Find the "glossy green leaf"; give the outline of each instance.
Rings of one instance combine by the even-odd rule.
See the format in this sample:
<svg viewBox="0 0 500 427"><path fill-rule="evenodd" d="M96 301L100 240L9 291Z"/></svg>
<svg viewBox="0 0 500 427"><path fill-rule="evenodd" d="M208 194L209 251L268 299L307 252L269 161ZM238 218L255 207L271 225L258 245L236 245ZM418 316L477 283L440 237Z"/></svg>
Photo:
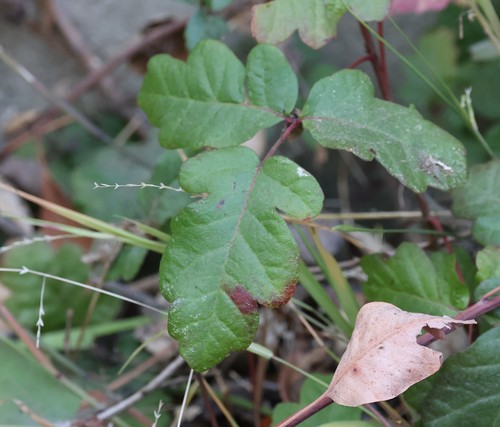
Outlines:
<svg viewBox="0 0 500 427"><path fill-rule="evenodd" d="M225 147L238 145L251 138L260 130L278 123L282 118L268 107L252 105L246 102L245 87L245 69L243 65L227 46L214 40L203 40L192 51L186 64L168 55L157 55L150 60L147 73L138 99L139 104L153 125L160 128L159 138L162 145L168 148L205 147Z"/></svg>
<svg viewBox="0 0 500 427"><path fill-rule="evenodd" d="M308 377L305 381L300 391L300 398L298 403L279 403L273 410L273 420L272 425L276 425L279 422L292 415L313 401L325 392L326 388ZM334 403L323 409L301 423L301 427L316 427L334 421L359 421L362 413L359 408L343 406ZM321 375L317 374L314 376L328 384L331 379L332 375ZM355 427L358 425L354 424Z"/></svg>
<svg viewBox="0 0 500 427"><path fill-rule="evenodd" d="M417 245L410 243L403 243L398 248L395 255L386 261L379 255L369 255L362 258L361 265L368 277L363 286L366 297L371 301L383 301L394 304L404 310L437 315L455 315L457 310L465 308L469 299L469 292L467 287L458 280L455 270L455 256L438 253L429 258Z"/></svg>
<svg viewBox="0 0 500 427"><path fill-rule="evenodd" d="M268 3L258 5L253 7L252 33L259 42L264 43L279 44L291 36L294 31L298 30L301 39L310 47L317 49L325 45L335 35L338 21L347 10L342 0L275 0Z"/></svg>
<svg viewBox="0 0 500 427"><path fill-rule="evenodd" d="M469 178L467 183L464 187L453 192L453 211L457 216L474 220L476 221L473 227L473 234L474 238L485 245L496 245L500 244L500 198L498 190L500 186L500 161L496 160L485 164L476 165L471 168Z"/></svg>
<svg viewBox="0 0 500 427"><path fill-rule="evenodd" d="M344 0L344 2L354 14L357 18L366 21L382 21L388 13L391 0L372 0L368 1L364 0Z"/></svg>
<svg viewBox="0 0 500 427"><path fill-rule="evenodd" d="M303 111L304 126L320 144L328 148L343 149L349 151L365 160L377 159L388 171L405 185L417 192L422 192L429 186L445 190L464 184L466 177L465 150L459 141L433 124L423 119L415 109L402 106L375 98L373 85L367 75L357 70L345 70L317 82L312 89Z"/></svg>
<svg viewBox="0 0 500 427"><path fill-rule="evenodd" d="M81 405L81 399L75 395L59 381L40 366L38 362L13 347L3 338L0 342L0 353L2 362L0 364L0 422L2 426L40 426L41 424L32 419L29 414L22 411L12 400L17 399L34 414L51 423L62 425L70 420L74 419Z"/></svg>
<svg viewBox="0 0 500 427"><path fill-rule="evenodd" d="M204 10L200 10L193 14L189 19L185 29L184 35L188 49L191 50L195 47L198 42L205 39L219 39L227 33L228 29L227 25L223 18L219 16L207 14Z"/></svg>
<svg viewBox="0 0 500 427"><path fill-rule="evenodd" d="M85 283L88 279L89 267L80 260L83 254L78 246L67 243L56 251L47 242L41 242L7 251L3 259L3 266L13 268L21 268L25 266L31 269ZM44 295L44 330L62 329L67 323L66 313L69 309L73 310L72 325L78 325L82 323L93 293L84 289L61 283L55 280L47 279ZM38 319L41 289L43 278L32 275L22 275L10 273L0 273L0 281L12 291L12 295L7 299L6 304L15 315L19 323L33 330ZM92 318L92 322L101 322L113 318L120 306L120 301L114 298L101 295Z"/></svg>
<svg viewBox="0 0 500 427"><path fill-rule="evenodd" d="M423 427L490 426L497 426L500 420L500 390L498 386L500 378L500 366L498 359L500 344L500 328L495 328L477 338L473 345L466 350L447 359L437 377L430 392L427 396L423 413Z"/></svg>
<svg viewBox="0 0 500 427"><path fill-rule="evenodd" d="M290 160L282 157L271 157L262 166L255 152L243 146L202 153L186 162L181 169L180 183L187 192L194 194L208 193L207 197L184 208L171 224L172 235L161 262L160 276L162 293L172 304L169 314L169 333L180 342L180 352L193 369L200 371L208 369L228 355L230 351L244 349L251 343L258 325L258 305L277 306L286 303L293 294L297 280L298 262L298 249L286 224L276 211L276 207L294 218L305 218L317 215L321 211L323 197L320 187L314 178Z"/></svg>
<svg viewBox="0 0 500 427"><path fill-rule="evenodd" d="M294 72L282 52L277 48L271 45L262 44L257 46L250 52L247 62L248 89L249 97L252 103L259 106L267 107L284 114L290 114L295 106L298 95L298 83Z"/></svg>

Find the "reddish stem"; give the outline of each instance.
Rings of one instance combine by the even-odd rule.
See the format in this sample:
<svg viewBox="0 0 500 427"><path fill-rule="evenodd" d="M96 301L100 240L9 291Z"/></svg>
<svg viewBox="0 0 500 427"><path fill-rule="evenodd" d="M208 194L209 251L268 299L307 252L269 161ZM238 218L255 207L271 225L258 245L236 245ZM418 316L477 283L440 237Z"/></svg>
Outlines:
<svg viewBox="0 0 500 427"><path fill-rule="evenodd" d="M374 57L373 55L368 54L364 56L355 61L347 68L352 69L353 69L357 67L361 64L368 61L373 61Z"/></svg>
<svg viewBox="0 0 500 427"><path fill-rule="evenodd" d="M385 50L383 56L383 61L381 56L380 60L376 48L371 35L368 29L364 25L360 23L360 28L364 41L367 54L371 56L371 60L372 66L376 76L378 84L382 94L382 97L386 100L391 100L392 96L389 83L388 78L387 68L385 60Z"/></svg>
<svg viewBox="0 0 500 427"><path fill-rule="evenodd" d="M309 418L327 406L333 403L333 401L326 393L321 396L302 409L275 426L276 427L292 427Z"/></svg>
<svg viewBox="0 0 500 427"><path fill-rule="evenodd" d="M488 299L483 298L473 305L458 314L454 319L461 320L467 320L474 319L483 315L500 307L500 296L494 298ZM417 341L418 345L427 346L436 340L434 336L429 333L426 333L418 338ZM443 331L446 335L456 329L453 325L450 325L450 328L444 328Z"/></svg>

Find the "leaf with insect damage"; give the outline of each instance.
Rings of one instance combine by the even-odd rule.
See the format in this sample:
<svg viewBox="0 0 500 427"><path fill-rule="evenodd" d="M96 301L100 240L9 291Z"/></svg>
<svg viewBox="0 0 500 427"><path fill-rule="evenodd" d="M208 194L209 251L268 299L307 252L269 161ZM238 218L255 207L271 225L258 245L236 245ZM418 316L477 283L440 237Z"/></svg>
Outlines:
<svg viewBox="0 0 500 427"><path fill-rule="evenodd" d="M336 403L347 406L357 406L368 403L387 400L396 397L411 386L438 371L441 366L442 353L417 344L416 337L424 327L435 331L456 324L472 324L477 322L472 320L462 321L450 318L417 313L406 312L391 304L380 302L373 302L363 306L358 315L352 337L335 373L326 395Z"/></svg>
<svg viewBox="0 0 500 427"><path fill-rule="evenodd" d="M303 111L302 117L304 126L320 144L328 148L344 149L365 160L377 159L388 171L405 185L416 192L422 192L429 186L444 190L462 185L466 178L465 150L458 140L423 118L414 108L408 108L375 98L373 86L368 76L358 70L344 70L317 82L312 89Z"/></svg>
<svg viewBox="0 0 500 427"><path fill-rule="evenodd" d="M206 370L222 360L232 351L245 349L252 341L258 325L258 305L278 306L287 302L293 293L297 282L299 252L291 234L276 208L294 218L303 219L317 215L322 208L323 194L316 180L307 172L288 159L279 156L270 158L261 164L256 154L245 147L234 147L203 153L187 161L182 167L179 182L185 191L192 194L207 194L204 198L184 208L171 224L172 234L161 262L160 276L162 294L172 303L169 313L169 334L179 341L180 352L192 368L198 371Z"/></svg>
<svg viewBox="0 0 500 427"><path fill-rule="evenodd" d="M289 64L279 49L269 45L257 45L250 53L246 69L229 48L219 41L205 40L197 44L189 56L187 64L168 55L157 55L150 60L138 101L153 125L160 128L159 138L162 145L167 148L175 148L226 147L239 145L252 137L260 130L271 126L283 120L283 113L289 113L294 106L297 96L297 80ZM286 99L280 100L285 91Z"/></svg>

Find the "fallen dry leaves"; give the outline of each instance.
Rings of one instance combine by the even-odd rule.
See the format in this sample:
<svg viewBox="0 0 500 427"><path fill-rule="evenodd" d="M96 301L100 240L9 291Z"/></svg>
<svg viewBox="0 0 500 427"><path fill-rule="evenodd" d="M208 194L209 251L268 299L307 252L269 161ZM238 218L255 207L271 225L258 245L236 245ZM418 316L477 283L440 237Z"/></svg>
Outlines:
<svg viewBox="0 0 500 427"><path fill-rule="evenodd" d="M473 320L457 320L446 316L442 317L425 314L406 312L391 304L382 302L372 302L363 306L357 316L354 332L329 386L326 392L300 411L278 424L279 427L292 427L332 402L346 406L356 406L391 399L401 394L412 385L430 376L440 369L442 360L442 353L417 344L417 336L424 330L438 337L444 336L442 329L450 329L452 325L477 323Z"/></svg>
<svg viewBox="0 0 500 427"><path fill-rule="evenodd" d="M444 328L449 328L451 324L472 324L474 320L461 321L450 318L417 313L406 312L391 304L380 302L373 302L363 306L357 316L355 328L350 342L341 360L326 394L336 403L347 406L358 406L363 404L386 400L396 397L414 384L426 378L439 370L442 360L442 353L417 344L416 338L422 329L440 330Z"/></svg>

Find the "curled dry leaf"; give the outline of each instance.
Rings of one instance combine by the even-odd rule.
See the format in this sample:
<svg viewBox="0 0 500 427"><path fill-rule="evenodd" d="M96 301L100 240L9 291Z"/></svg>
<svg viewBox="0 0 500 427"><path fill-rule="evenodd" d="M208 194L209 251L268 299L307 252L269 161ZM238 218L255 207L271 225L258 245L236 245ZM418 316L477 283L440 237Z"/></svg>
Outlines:
<svg viewBox="0 0 500 427"><path fill-rule="evenodd" d="M380 302L373 302L363 306L358 314L353 335L335 373L326 395L339 404L347 406L358 406L363 404L391 399L402 393L412 385L435 373L441 367L442 353L417 344L417 335L424 329L437 331L455 324L475 324L474 320L461 321L450 318L417 313L406 312L391 304Z"/></svg>

